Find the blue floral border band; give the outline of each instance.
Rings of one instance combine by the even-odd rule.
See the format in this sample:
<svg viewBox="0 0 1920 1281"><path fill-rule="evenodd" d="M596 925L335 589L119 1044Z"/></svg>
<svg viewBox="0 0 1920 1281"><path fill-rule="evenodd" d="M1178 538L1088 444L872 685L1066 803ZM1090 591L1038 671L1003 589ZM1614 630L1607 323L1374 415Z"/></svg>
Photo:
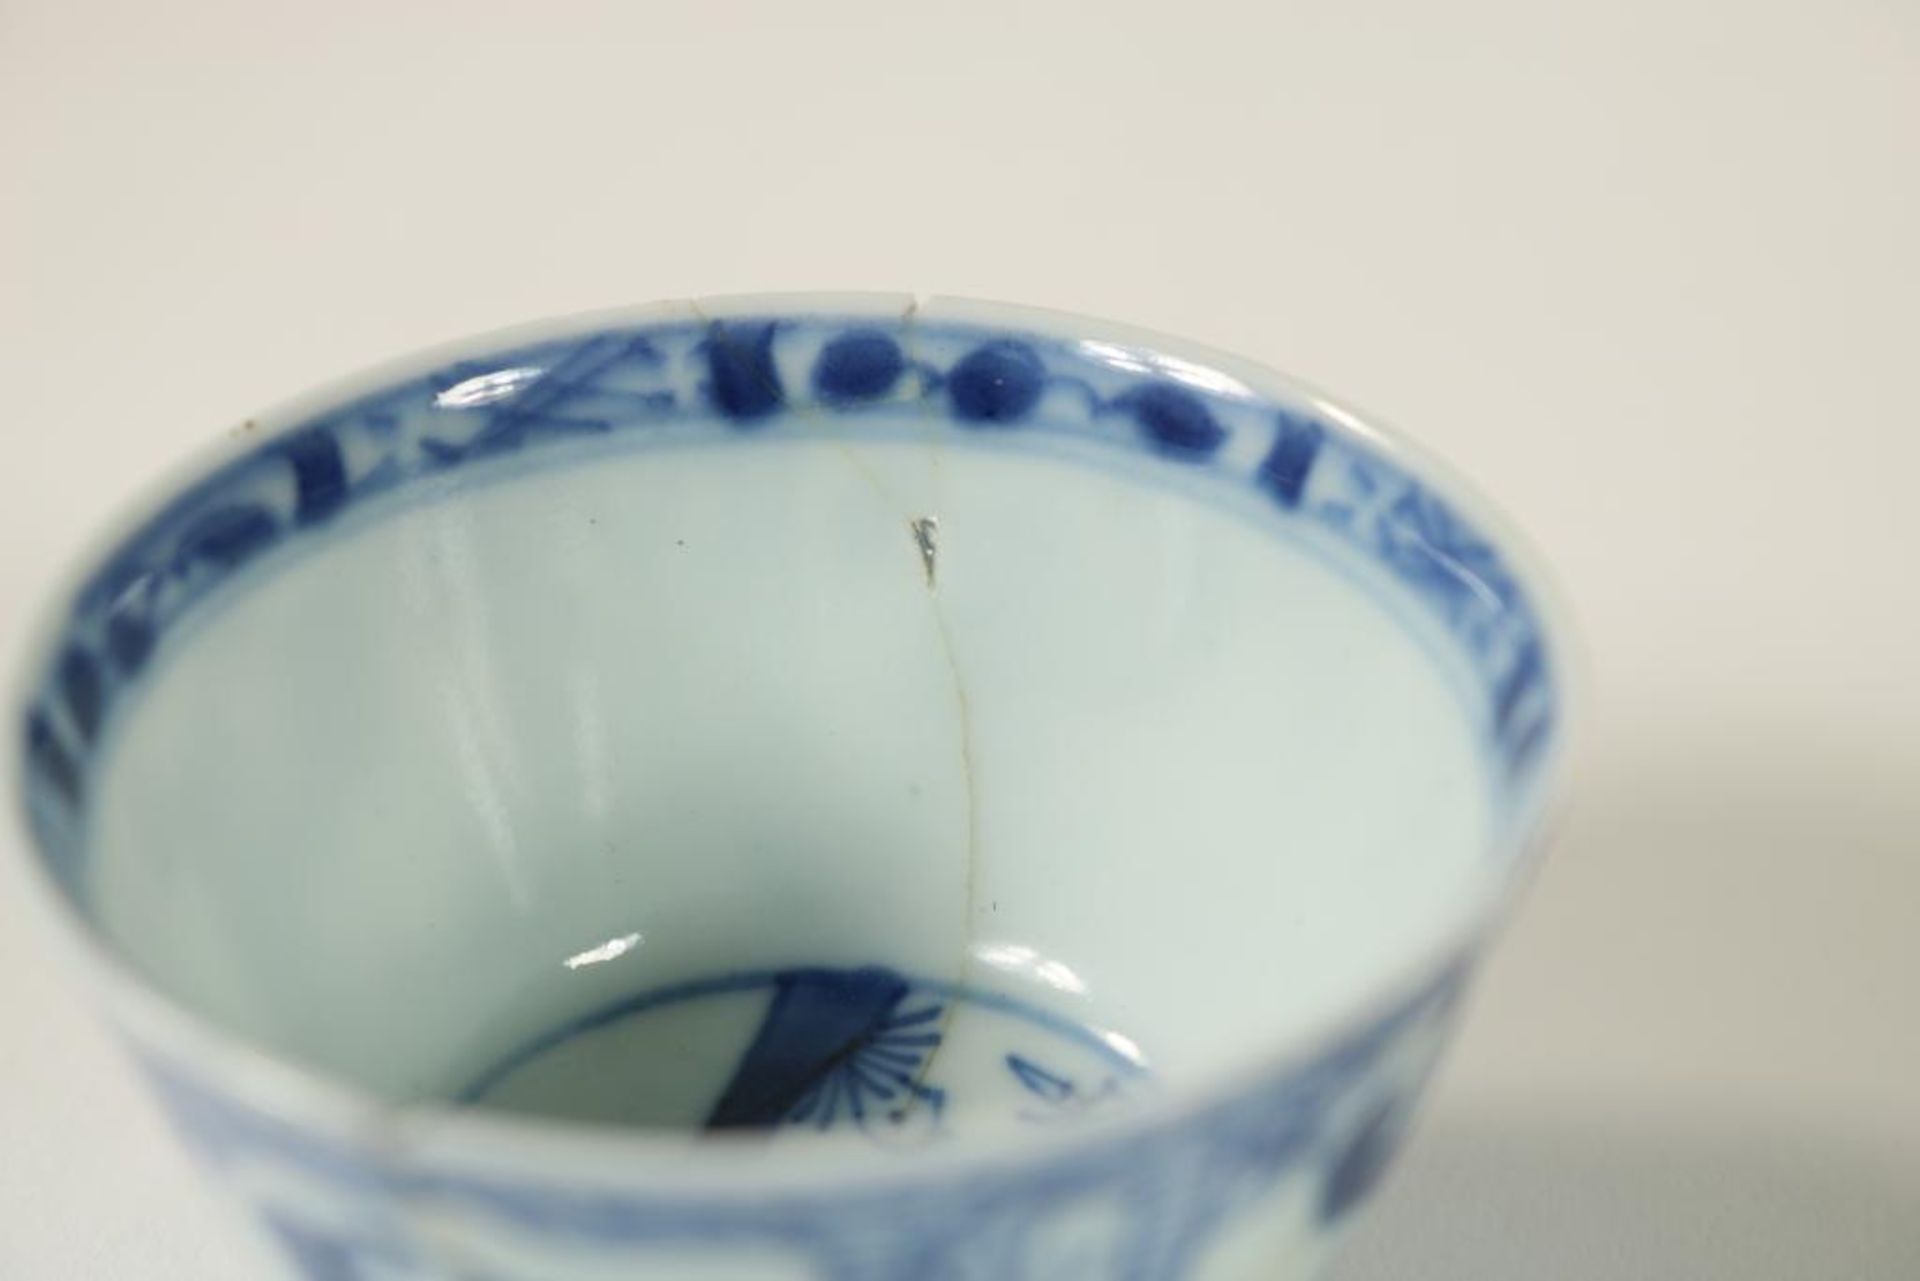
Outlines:
<svg viewBox="0 0 1920 1281"><path fill-rule="evenodd" d="M1359 553L1404 586L1455 642L1478 687L1487 741L1511 783L1530 771L1556 722L1557 690L1537 612L1501 553L1455 507L1361 435L1298 404L1256 394L1226 375L1141 349L929 319L893 330L871 318L784 317L657 321L516 347L405 379L300 422L203 477L119 543L75 595L52 659L23 717L29 810L60 881L73 886L85 800L102 730L174 628L215 588L287 544L312 538L373 500L437 491L466 468L597 438L680 440L780 431L783 419L805 432L876 423L905 409L954 433L1002 443L1067 437L1243 489Z"/></svg>

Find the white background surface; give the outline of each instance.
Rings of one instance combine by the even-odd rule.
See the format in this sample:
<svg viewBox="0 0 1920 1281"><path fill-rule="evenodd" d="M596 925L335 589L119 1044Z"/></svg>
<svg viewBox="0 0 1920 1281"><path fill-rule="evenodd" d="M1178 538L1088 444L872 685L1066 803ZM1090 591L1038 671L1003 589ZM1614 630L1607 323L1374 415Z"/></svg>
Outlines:
<svg viewBox="0 0 1920 1281"><path fill-rule="evenodd" d="M906 288L1039 302L1175 331L1281 365L1379 412L1458 462L1530 529L1567 584L1593 653L1595 712L1578 813L1482 988L1427 1124L1342 1269L1348 1279L1915 1277L1920 1270L1920 737L1920 12L1909 3L1281 4L452 4L0 1L0 619L13 661L26 613L101 516L182 451L291 392L401 349L531 316L688 293L816 287ZM243 1281L213 1208L35 932L18 919L8 873L0 931L0 1277Z"/></svg>

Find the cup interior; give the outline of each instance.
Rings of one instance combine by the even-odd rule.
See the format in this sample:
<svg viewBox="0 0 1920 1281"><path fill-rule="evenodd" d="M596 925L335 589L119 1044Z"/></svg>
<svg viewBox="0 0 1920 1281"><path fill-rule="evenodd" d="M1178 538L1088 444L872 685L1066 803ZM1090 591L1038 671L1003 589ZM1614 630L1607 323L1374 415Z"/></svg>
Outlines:
<svg viewBox="0 0 1920 1281"><path fill-rule="evenodd" d="M1308 398L1140 347L1011 324L793 312L622 323L442 360L301 414L184 491L120 544L77 595L28 720L30 801L58 881L104 944L175 1003L255 1045L391 1101L445 1100L597 1123L681 1129L852 1124L910 1134L1102 1107L1222 1067L1358 1002L1451 928L1501 873L1554 726L1551 663L1521 579L1451 494Z"/></svg>

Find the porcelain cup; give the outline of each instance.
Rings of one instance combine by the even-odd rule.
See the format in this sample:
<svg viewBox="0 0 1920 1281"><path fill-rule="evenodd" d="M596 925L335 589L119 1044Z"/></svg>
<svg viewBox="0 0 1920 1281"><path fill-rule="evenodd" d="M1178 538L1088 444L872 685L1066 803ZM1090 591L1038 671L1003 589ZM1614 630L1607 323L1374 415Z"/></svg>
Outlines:
<svg viewBox="0 0 1920 1281"><path fill-rule="evenodd" d="M586 316L465 341L344 381L250 424L130 513L52 606L18 715L34 891L186 1142L230 1199L267 1275L330 1281L907 1281L1306 1277L1315 1274L1400 1143L1479 957L1538 850L1561 788L1570 727L1565 630L1527 551L1466 484L1360 415L1255 363L1103 322L984 303L830 294L729 299Z"/></svg>

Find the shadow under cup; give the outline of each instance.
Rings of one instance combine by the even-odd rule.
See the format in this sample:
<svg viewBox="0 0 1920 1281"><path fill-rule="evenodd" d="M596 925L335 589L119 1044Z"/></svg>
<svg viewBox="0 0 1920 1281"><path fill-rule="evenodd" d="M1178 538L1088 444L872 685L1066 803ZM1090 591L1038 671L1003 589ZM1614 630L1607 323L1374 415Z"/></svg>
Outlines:
<svg viewBox="0 0 1920 1281"><path fill-rule="evenodd" d="M60 890L122 965L178 1006L257 1047L386 1102L437 1101L627 1127L863 1132L918 1140L1124 1109L1338 1020L1447 941L1510 868L1556 728L1553 671L1533 607L1503 557L1390 449L1309 398L1277 399L1216 370L1120 344L926 322L904 335L870 319L794 315L670 321L576 333L400 376L249 443L122 541L78 593L28 718L29 806Z"/></svg>

